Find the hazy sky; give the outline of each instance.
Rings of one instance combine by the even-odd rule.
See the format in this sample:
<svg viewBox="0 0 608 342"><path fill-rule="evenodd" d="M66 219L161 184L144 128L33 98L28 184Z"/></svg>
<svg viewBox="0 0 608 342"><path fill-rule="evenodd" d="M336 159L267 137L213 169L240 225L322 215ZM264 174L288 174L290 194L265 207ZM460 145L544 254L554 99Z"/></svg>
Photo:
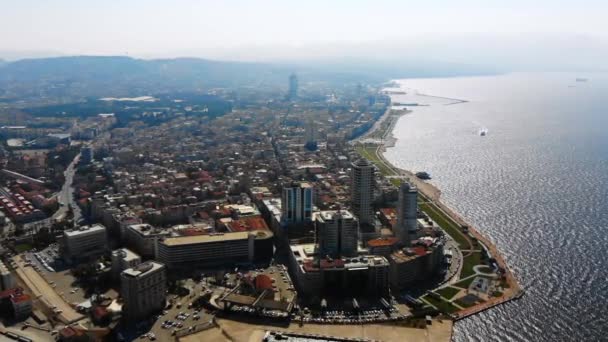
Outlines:
<svg viewBox="0 0 608 342"><path fill-rule="evenodd" d="M585 41L586 49L599 49L590 54L603 56L608 38L608 0L565 1L561 0L506 0L502 1L482 0L371 0L367 1L355 0L263 0L259 1L229 0L199 1L187 0L0 0L0 51L41 51L65 54L127 54L140 57L193 56L238 59L256 59L291 58L301 53L306 57L340 54L341 49L355 55L357 46L408 44L417 47L433 44L436 48L452 38L465 40L469 37L483 37L481 41L493 41L498 48L503 38L510 44L517 44L520 39L528 46L550 40L552 45L567 47L573 42Z"/></svg>

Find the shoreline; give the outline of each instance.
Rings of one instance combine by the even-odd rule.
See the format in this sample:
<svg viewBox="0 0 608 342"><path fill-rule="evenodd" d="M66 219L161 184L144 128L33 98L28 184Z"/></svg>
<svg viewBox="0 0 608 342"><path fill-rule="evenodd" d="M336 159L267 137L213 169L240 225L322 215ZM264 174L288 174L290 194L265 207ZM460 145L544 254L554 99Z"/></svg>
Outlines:
<svg viewBox="0 0 608 342"><path fill-rule="evenodd" d="M470 236L467 238L474 238L486 248L491 257L495 259L497 265L504 271L503 278L508 286L499 297L490 298L489 300L461 310L450 316L455 321L466 318L496 306L521 298L524 292L507 263L498 249L492 242L455 210L440 200L441 192L439 188L416 177L414 172L397 167L385 158L384 154L388 148L395 146L397 139L394 134L394 128L397 122L404 114L391 115L391 106L381 119L385 116L396 116L388 127L385 127L383 132L379 132L383 139L366 143L364 139L357 139L353 143L362 145L367 151L374 150L372 162L381 164L376 166L382 171L390 173L398 180L393 184L397 185L400 181L398 179L406 179L417 187L422 198L441 211L446 216L461 227L467 227L467 231L459 234ZM380 130L382 125L374 125L364 136L379 134L373 131ZM469 102L464 100L457 100L461 102L447 104L449 105ZM408 114L413 111L405 109ZM425 94L424 96L440 97Z"/></svg>

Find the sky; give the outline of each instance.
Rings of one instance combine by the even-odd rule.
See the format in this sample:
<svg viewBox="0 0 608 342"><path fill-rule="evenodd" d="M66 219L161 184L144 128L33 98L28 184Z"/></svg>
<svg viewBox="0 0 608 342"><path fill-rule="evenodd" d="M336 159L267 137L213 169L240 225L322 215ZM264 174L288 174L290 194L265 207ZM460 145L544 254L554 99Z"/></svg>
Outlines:
<svg viewBox="0 0 608 342"><path fill-rule="evenodd" d="M236 60L280 60L351 56L366 58L378 58L378 54L421 58L425 56L454 62L479 61L490 58L524 59L527 51L547 58L560 51L574 48L583 52L584 56L567 56L574 59L582 58L582 64L601 63L608 55L608 0L565 1L561 0L503 0L426 0L300 0L212 0L0 0L0 56L41 55L127 55L146 58L189 56ZM565 58L553 56L563 64Z"/></svg>

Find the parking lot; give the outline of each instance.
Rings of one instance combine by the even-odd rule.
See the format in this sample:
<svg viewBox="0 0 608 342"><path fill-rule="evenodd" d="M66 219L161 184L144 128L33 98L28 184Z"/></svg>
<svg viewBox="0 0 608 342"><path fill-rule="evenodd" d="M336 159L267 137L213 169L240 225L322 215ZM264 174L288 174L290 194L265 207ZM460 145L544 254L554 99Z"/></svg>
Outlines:
<svg viewBox="0 0 608 342"><path fill-rule="evenodd" d="M74 310L56 291L52 283L50 283L35 269L40 267L31 264L32 258L25 255L18 255L13 258L16 268L17 274L21 280L31 292L34 297L41 302L46 309L48 315L55 313L59 319L64 323L69 323L77 321L84 317Z"/></svg>
<svg viewBox="0 0 608 342"><path fill-rule="evenodd" d="M201 283L195 283L190 279L186 286L192 289L188 295L184 296L169 295L166 300L174 302L172 306L163 311L163 313L153 318L152 322L142 322L139 326L136 332L137 338L143 341L148 340L167 341L171 341L175 339L175 334L195 331L196 326L200 326L211 321L214 315L204 308L197 308L191 303L204 293L205 289Z"/></svg>

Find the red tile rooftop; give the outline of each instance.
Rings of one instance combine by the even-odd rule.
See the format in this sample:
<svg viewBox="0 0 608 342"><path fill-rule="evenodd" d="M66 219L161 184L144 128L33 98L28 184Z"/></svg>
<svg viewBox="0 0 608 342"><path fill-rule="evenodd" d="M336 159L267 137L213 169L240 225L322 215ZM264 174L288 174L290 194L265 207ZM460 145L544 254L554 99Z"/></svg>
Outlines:
<svg viewBox="0 0 608 342"><path fill-rule="evenodd" d="M15 287L17 288L13 288L5 290L0 292L0 299L8 298L9 297L13 295L19 295L23 293L23 289L19 287Z"/></svg>
<svg viewBox="0 0 608 342"><path fill-rule="evenodd" d="M15 303L19 303L31 300L31 298L29 295L25 294L17 294L12 296L11 297L11 302Z"/></svg>
<svg viewBox="0 0 608 342"><path fill-rule="evenodd" d="M252 217L248 217L242 218L236 221L232 221L227 224L228 228L232 231L237 232L257 230L268 230L269 228L263 218L259 216Z"/></svg>
<svg viewBox="0 0 608 342"><path fill-rule="evenodd" d="M398 242L398 238L394 237L390 237L388 238L379 238L371 240L370 239L367 243L369 247L391 246L397 243Z"/></svg>
<svg viewBox="0 0 608 342"><path fill-rule="evenodd" d="M419 246L415 246L417 247L413 247L412 249L416 255L421 256L423 256L427 254L427 252L426 248Z"/></svg>
<svg viewBox="0 0 608 342"><path fill-rule="evenodd" d="M196 214L202 219L209 219L210 217L209 213L206 211L200 211Z"/></svg>
<svg viewBox="0 0 608 342"><path fill-rule="evenodd" d="M335 259L331 260L323 259L321 260L320 261L320 267L323 268L340 268L344 267L345 263L342 259Z"/></svg>
<svg viewBox="0 0 608 342"><path fill-rule="evenodd" d="M190 236L203 235L208 233L204 231L199 229L193 228L186 228L181 230L180 231L181 235L186 236Z"/></svg>
<svg viewBox="0 0 608 342"><path fill-rule="evenodd" d="M397 212L395 208L382 208L380 209L381 213L382 213L388 217L393 217L397 215Z"/></svg>
<svg viewBox="0 0 608 342"><path fill-rule="evenodd" d="M59 333L62 337L67 339L72 337L79 336L83 336L84 334L85 333L80 330L77 330L71 327L65 327L65 328L59 331Z"/></svg>

